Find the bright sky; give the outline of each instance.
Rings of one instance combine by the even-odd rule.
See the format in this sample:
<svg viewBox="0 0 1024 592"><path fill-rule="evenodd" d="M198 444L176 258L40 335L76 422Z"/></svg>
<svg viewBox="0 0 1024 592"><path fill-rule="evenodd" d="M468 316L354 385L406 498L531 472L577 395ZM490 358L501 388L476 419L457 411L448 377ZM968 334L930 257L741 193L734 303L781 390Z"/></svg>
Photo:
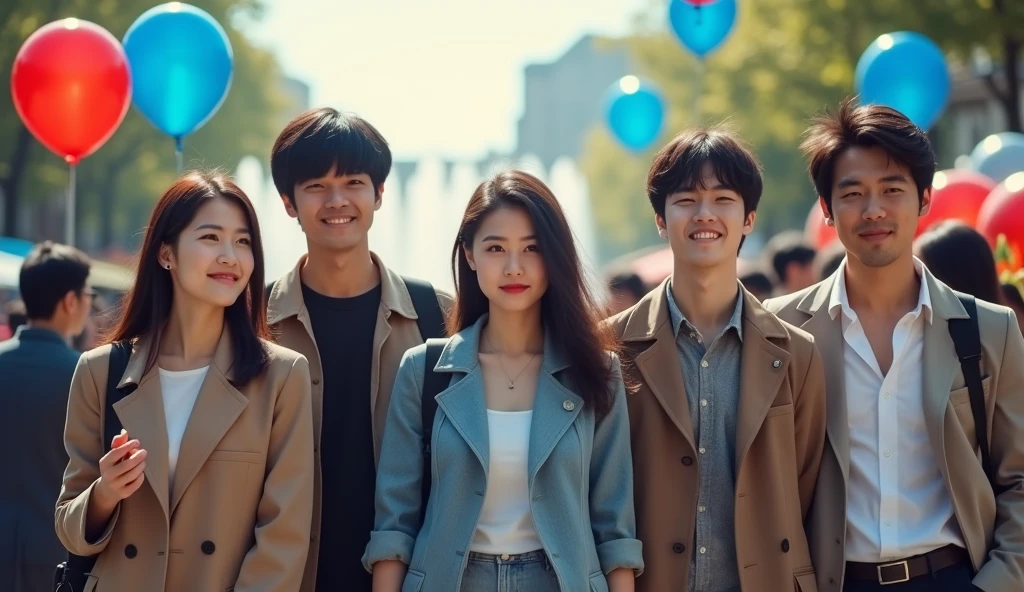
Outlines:
<svg viewBox="0 0 1024 592"><path fill-rule="evenodd" d="M287 73L312 85L312 105L329 105L361 114L381 130L399 159L432 154L454 157L477 157L491 150L506 151L514 147L516 123L523 109L523 68L528 64L556 59L586 33L621 34L629 30L633 17L649 3L645 0L519 0L511 3L486 0L267 0L267 17L250 32L260 42L275 50Z"/></svg>

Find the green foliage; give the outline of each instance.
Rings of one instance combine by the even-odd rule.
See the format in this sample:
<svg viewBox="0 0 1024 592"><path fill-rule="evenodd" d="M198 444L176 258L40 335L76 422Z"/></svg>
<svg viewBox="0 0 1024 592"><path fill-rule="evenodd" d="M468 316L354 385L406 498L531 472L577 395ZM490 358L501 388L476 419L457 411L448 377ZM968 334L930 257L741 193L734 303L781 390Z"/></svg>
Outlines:
<svg viewBox="0 0 1024 592"><path fill-rule="evenodd" d="M663 143L684 127L725 122L752 145L764 165L765 191L759 210L758 229L769 234L787 227L801 227L815 198L798 148L801 134L814 114L853 93L853 78L857 60L870 42L883 33L912 29L924 33L950 52L952 62L965 61L973 47L984 46L1000 62L1001 34L1019 35L1024 29L1024 2L1005 2L1002 15L994 9L999 0L917 0L908 3L889 0L759 0L740 2L737 24L730 38L702 64L682 47L666 27L666 1L653 1L648 12L637 17L634 35L623 41L631 51L640 74L656 81L664 91L669 110ZM599 231L606 239L604 258L649 245L654 239L649 209L638 219L631 211L645 205L643 180L652 155L630 156L601 129L590 135L581 165L588 178ZM694 108L699 91L699 114Z"/></svg>
<svg viewBox="0 0 1024 592"><path fill-rule="evenodd" d="M160 132L133 106L113 137L93 155L83 160L78 169L79 228L83 243L104 245L129 241L144 222L153 203L177 174L173 141ZM221 167L232 171L242 157L250 154L266 161L284 109L289 109L287 97L280 91L280 69L273 55L248 40L232 23L259 19L263 10L259 0L192 0L193 4L209 12L227 31L234 53L235 72L228 97L215 116L199 131L185 139L185 166ZM72 16L98 23L120 40L133 21L146 10L158 3L152 0L5 0L0 10L0 76L9 81L13 59L25 39L40 26L54 20ZM62 192L67 182L67 169L63 162L32 139L29 145L29 160L13 196L21 202L52 198ZM21 125L8 92L0 96L0 161L0 181L8 181L15 172L11 166Z"/></svg>

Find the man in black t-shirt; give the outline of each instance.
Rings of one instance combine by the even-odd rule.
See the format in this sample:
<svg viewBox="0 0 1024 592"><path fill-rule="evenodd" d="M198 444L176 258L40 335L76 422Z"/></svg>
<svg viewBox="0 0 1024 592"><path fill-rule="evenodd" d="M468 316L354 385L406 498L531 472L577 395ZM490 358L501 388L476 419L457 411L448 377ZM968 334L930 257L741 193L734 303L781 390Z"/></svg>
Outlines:
<svg viewBox="0 0 1024 592"><path fill-rule="evenodd" d="M279 343L308 357L312 378L316 473L310 549L301 592L371 591L371 577L362 567L361 558L373 526L376 465L394 378L404 352L434 335L422 335L416 323L420 316L404 279L386 267L369 249L368 234L376 210L381 207L385 180L391 168L391 153L384 138L366 120L325 107L305 112L289 123L274 145L271 160L272 176L287 213L298 220L306 236L308 252L291 272L271 285L267 318L277 332ZM451 300L446 294L435 294L438 306L446 310Z"/></svg>

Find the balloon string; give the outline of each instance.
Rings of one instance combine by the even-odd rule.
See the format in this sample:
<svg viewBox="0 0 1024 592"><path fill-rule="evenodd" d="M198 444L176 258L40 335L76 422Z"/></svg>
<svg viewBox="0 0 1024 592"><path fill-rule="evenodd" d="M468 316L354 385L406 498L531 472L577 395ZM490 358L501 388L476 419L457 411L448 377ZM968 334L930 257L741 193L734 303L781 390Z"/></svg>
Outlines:
<svg viewBox="0 0 1024 592"><path fill-rule="evenodd" d="M66 199L65 232L65 244L69 246L74 246L75 240L75 226L76 184L76 164L69 164L69 184Z"/></svg>
<svg viewBox="0 0 1024 592"><path fill-rule="evenodd" d="M698 58L695 78L694 89L693 111L694 115L694 125L700 125L701 114L700 99L701 101L702 86L705 66L703 58Z"/></svg>
<svg viewBox="0 0 1024 592"><path fill-rule="evenodd" d="M175 145L176 167L176 172L180 175L183 169L183 141L180 136L175 138Z"/></svg>

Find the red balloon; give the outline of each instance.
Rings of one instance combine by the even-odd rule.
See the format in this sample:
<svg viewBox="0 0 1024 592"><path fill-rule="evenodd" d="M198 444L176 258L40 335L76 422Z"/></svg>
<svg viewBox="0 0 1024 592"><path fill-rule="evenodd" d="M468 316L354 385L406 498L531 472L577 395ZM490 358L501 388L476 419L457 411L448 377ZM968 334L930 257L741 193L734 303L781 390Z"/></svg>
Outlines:
<svg viewBox="0 0 1024 592"><path fill-rule="evenodd" d="M697 7L711 4L719 0L682 0L685 2L692 5Z"/></svg>
<svg viewBox="0 0 1024 592"><path fill-rule="evenodd" d="M838 239L838 234L834 227L826 225L824 217L818 201L815 203L808 215L805 225L805 237L808 242L815 247L820 250L825 248Z"/></svg>
<svg viewBox="0 0 1024 592"><path fill-rule="evenodd" d="M928 214L920 218L917 232L918 236L935 223L946 220L959 220L972 227L976 225L978 214L987 197L996 188L996 183L986 176L976 172L955 169L937 172L933 184L931 205Z"/></svg>
<svg viewBox="0 0 1024 592"><path fill-rule="evenodd" d="M45 25L31 35L22 46L15 58L11 78L11 87L14 105L24 124L43 145L72 164L94 152L113 134L128 110L131 100L131 77L128 61L120 42L103 28L91 22L70 18Z"/></svg>
<svg viewBox="0 0 1024 592"><path fill-rule="evenodd" d="M984 235L991 245L995 246L1000 234L1005 235L1009 247L1012 252L1020 253L1024 248L1024 171L1010 176L993 190L986 200L978 215L977 228ZM1022 262L1018 259L1015 263L1019 267Z"/></svg>

